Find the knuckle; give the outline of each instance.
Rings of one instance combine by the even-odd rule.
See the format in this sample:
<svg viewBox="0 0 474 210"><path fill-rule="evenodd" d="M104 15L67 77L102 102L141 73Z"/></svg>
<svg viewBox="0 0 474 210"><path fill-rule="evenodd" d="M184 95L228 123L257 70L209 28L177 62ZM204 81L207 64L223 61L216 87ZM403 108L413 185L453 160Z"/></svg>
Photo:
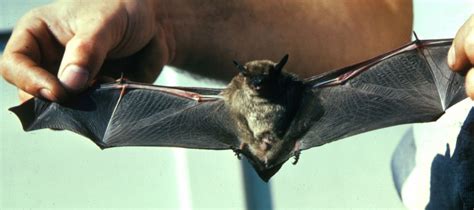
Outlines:
<svg viewBox="0 0 474 210"><path fill-rule="evenodd" d="M74 39L69 42L68 41L67 47L68 47L81 54L86 54L92 56L99 52L100 48L100 43L96 40L93 38L87 38L83 39Z"/></svg>
<svg viewBox="0 0 474 210"><path fill-rule="evenodd" d="M73 48L82 51L89 51L93 49L93 45L94 45L92 40L88 39L72 39L67 43L67 47Z"/></svg>
<svg viewBox="0 0 474 210"><path fill-rule="evenodd" d="M470 33L469 32L465 38L465 40L463 46L465 51L467 55L471 57L474 56L474 31L473 29Z"/></svg>
<svg viewBox="0 0 474 210"><path fill-rule="evenodd" d="M33 17L37 17L42 15L44 14L44 10L43 7L36 7L38 8L33 8L33 9L29 11L29 14L33 16Z"/></svg>
<svg viewBox="0 0 474 210"><path fill-rule="evenodd" d="M0 63L0 69L2 77L8 82L29 93L34 93L37 89L37 85L31 74L31 71L27 70L27 65L25 65L25 61L17 56L16 54L12 53L13 54L8 54L3 57Z"/></svg>
<svg viewBox="0 0 474 210"><path fill-rule="evenodd" d="M3 78L6 80L7 80L6 75L6 69L3 59L1 59L0 62L0 74L2 77Z"/></svg>
<svg viewBox="0 0 474 210"><path fill-rule="evenodd" d="M21 17L19 23L29 23L32 19L36 19L42 16L45 12L43 8L41 7L37 7L39 8L35 8L28 11L25 15Z"/></svg>
<svg viewBox="0 0 474 210"><path fill-rule="evenodd" d="M104 27L110 25L108 24L112 23L115 17L106 14L101 12L97 12L99 13L93 13L95 14L86 18L79 19L78 22L80 22L80 25L87 26L91 29L94 30L99 30Z"/></svg>
<svg viewBox="0 0 474 210"><path fill-rule="evenodd" d="M112 18L102 14L98 15L94 18L95 23L99 26L101 27L107 25L111 22Z"/></svg>
<svg viewBox="0 0 474 210"><path fill-rule="evenodd" d="M470 33L468 33L465 38L464 44L464 48L473 48L474 46L474 33L472 32Z"/></svg>
<svg viewBox="0 0 474 210"><path fill-rule="evenodd" d="M20 19L23 20L29 20L27 19L35 18L38 14L39 13L38 8L35 8L30 10Z"/></svg>
<svg viewBox="0 0 474 210"><path fill-rule="evenodd" d="M101 46L101 43L94 38L78 38L72 40L67 44L68 46L66 47L68 52L69 62L75 63L77 65L87 67L85 68L95 69L102 61L106 55L106 53Z"/></svg>
<svg viewBox="0 0 474 210"><path fill-rule="evenodd" d="M13 59L9 58L12 56L9 54L4 54L2 57L1 61L0 59L0 73L5 80L11 83L13 83L13 79L11 75L11 72L12 70L10 62Z"/></svg>

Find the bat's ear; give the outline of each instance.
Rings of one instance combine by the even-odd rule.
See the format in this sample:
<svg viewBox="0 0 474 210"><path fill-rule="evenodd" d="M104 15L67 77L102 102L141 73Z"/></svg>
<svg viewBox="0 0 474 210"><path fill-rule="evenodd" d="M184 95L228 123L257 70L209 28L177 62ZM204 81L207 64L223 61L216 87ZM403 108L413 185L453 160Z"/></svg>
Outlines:
<svg viewBox="0 0 474 210"><path fill-rule="evenodd" d="M239 72L245 75L246 73L247 75L247 69L242 65L238 62L234 60L233 61L234 65L238 68Z"/></svg>
<svg viewBox="0 0 474 210"><path fill-rule="evenodd" d="M286 63L287 63L288 59L288 54L286 54L279 62L275 67L275 69L278 73L281 72L281 71Z"/></svg>

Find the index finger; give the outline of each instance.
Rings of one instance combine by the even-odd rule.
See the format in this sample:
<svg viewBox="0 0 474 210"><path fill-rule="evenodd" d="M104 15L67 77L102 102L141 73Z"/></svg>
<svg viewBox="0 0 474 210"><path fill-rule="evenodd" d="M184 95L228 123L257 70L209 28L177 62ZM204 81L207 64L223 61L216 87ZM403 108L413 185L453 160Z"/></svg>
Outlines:
<svg viewBox="0 0 474 210"><path fill-rule="evenodd" d="M42 97L52 101L56 101L65 97L66 93L56 76L41 66L42 61L46 60L43 52L48 50L41 50L41 48L50 47L47 43L49 38L51 40L51 35L47 27L46 23L39 19L35 18L30 18L28 23L22 22L15 28L6 46L0 65L0 74L8 81L27 93L38 97Z"/></svg>

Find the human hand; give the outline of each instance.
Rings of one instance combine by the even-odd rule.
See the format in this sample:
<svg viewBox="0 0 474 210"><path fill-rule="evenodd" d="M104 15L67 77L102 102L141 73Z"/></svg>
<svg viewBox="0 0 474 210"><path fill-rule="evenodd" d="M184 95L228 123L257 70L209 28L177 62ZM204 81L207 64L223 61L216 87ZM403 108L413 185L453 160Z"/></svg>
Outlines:
<svg viewBox="0 0 474 210"><path fill-rule="evenodd" d="M448 63L451 69L455 71L462 71L467 70L466 80L465 85L467 94L470 98L474 100L474 37L474 15L472 15L464 24L459 30L456 35L452 45L448 53Z"/></svg>
<svg viewBox="0 0 474 210"><path fill-rule="evenodd" d="M95 80L106 76L116 78L122 73L131 79L144 82L151 82L155 80L164 64L170 61L170 50L163 25L159 23L160 11L156 11L156 1L61 1L35 9L26 14L17 24L5 49L0 65L0 73L5 79L19 88L21 101L29 99L32 95L55 101L64 99L68 93L77 93L91 85Z"/></svg>

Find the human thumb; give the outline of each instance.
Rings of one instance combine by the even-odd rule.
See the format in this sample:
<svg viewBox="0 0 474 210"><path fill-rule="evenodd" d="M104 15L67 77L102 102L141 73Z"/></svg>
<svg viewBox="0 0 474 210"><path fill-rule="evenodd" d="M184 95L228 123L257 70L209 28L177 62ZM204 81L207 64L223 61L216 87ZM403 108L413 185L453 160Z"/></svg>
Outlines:
<svg viewBox="0 0 474 210"><path fill-rule="evenodd" d="M110 47L109 41L107 39L104 34L97 33L92 35L84 34L76 34L72 39L67 42L64 54L58 72L58 77L63 86L69 91L75 93L79 92L87 88L98 73L106 57Z"/></svg>

